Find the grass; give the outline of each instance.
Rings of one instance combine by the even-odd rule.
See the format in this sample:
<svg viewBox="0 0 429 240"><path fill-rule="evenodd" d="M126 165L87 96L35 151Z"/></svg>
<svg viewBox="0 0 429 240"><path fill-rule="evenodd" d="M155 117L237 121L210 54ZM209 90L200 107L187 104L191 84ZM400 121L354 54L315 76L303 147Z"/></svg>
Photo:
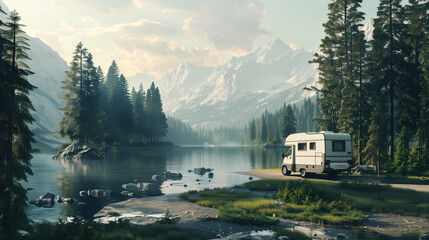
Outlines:
<svg viewBox="0 0 429 240"><path fill-rule="evenodd" d="M180 197L189 201L194 202L199 205L218 209L219 215L219 219L224 221L245 224L250 224L268 226L277 224L280 219L262 214L257 210L275 205L275 199L253 198L251 192L234 191L222 189L215 189L213 190L207 190L199 192L193 191L180 194Z"/></svg>
<svg viewBox="0 0 429 240"><path fill-rule="evenodd" d="M429 205L427 199L429 199L429 193L397 188L393 188L389 186L372 184L346 183L348 184L333 182L316 180L311 182L316 188L321 190L341 193L341 196L350 200L352 204L361 210L369 211L377 213L395 213L403 215L414 216L429 218ZM289 182L291 184L299 184L300 180L268 179L263 179L245 183L244 187L252 190L269 191L277 190L282 186Z"/></svg>
<svg viewBox="0 0 429 240"><path fill-rule="evenodd" d="M346 210L343 203L335 201L330 204L321 200L318 200L307 204L285 203L281 205L277 204L275 199L271 198L267 198L253 197L251 192L233 191L222 189L217 189L213 190L207 190L199 192L195 191L187 192L180 195L182 198L202 206L216 208L219 213L219 219L225 221L244 224L264 225L266 226L275 225L282 218L310 221L321 224L334 224L338 225L351 224L357 224L366 219L368 216L357 210L350 207Z"/></svg>
<svg viewBox="0 0 429 240"><path fill-rule="evenodd" d="M361 183L335 182L320 180L306 181L291 179L263 179L245 183L243 187L251 190L268 191L277 191L277 197L254 197L250 191L219 189L187 192L179 195L184 199L194 202L202 206L210 207L218 209L220 220L245 224L268 225L274 225L282 218L309 221L321 224L348 225L357 225L368 218L362 211L370 211L376 213L392 213L429 218L429 193L403 189L393 188L389 185L367 184ZM282 204L275 203L277 198Z"/></svg>
<svg viewBox="0 0 429 240"><path fill-rule="evenodd" d="M120 223L111 223L107 224L89 223L82 224L74 223L58 223L54 224L50 223L46 223L36 224L33 231L26 237L22 237L22 239L35 240L52 240L56 239L67 240L81 240L90 239L113 240L138 240L149 239L153 240L170 239L203 239L203 237L195 233L183 230L176 225L166 224L137 225L133 225L126 222Z"/></svg>

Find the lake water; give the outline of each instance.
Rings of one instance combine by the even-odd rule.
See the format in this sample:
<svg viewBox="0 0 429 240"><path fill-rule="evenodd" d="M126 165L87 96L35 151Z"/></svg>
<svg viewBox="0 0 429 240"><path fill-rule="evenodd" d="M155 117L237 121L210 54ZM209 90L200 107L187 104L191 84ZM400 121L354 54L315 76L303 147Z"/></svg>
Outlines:
<svg viewBox="0 0 429 240"><path fill-rule="evenodd" d="M198 189L233 186L248 181L249 176L243 175L238 172L254 169L260 169L279 168L281 164L281 149L271 149L236 147L217 147L212 148L180 147L176 148L128 149L108 153L106 159L99 161L58 161L52 159L53 154L33 154L32 167L34 175L29 177L28 182L23 184L27 188L35 188L27 192L29 200L37 199L41 195L49 192L63 197L76 199L80 202L85 202L86 206L69 205L55 203L54 208L42 208L29 204L27 214L30 219L37 221L43 220L56 221L60 218L65 218L69 216L77 216L89 219L104 206L111 202L125 200L130 197L119 194L124 190L121 185L129 183L151 183L150 188L133 192L137 197L152 196L164 194L179 193L191 189ZM89 189L105 189L112 190L111 198L81 197L78 192ZM152 181L152 176L161 174L166 171L183 174L182 180ZM200 167L213 168L213 178L209 178L207 173L201 176L189 170Z"/></svg>

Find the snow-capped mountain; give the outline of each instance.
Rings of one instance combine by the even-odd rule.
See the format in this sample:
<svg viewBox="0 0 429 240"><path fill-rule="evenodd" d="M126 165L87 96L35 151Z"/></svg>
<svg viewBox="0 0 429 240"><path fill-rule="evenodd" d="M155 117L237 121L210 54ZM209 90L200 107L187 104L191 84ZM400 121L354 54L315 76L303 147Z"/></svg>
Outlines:
<svg viewBox="0 0 429 240"><path fill-rule="evenodd" d="M65 92L61 88L61 82L65 77L65 72L68 69L67 64L57 53L39 39L25 35L29 39L30 49L27 53L32 60L26 62L34 74L28 77L29 82L38 88L30 93L30 99L35 109L31 113L35 121L30 127L35 136L36 143L32 145L43 150L56 148L63 141L52 133L58 129L58 123L62 117L62 113L58 110L64 105L61 99ZM9 10L5 4L0 0L1 9L9 15ZM4 22L6 15L0 16Z"/></svg>
<svg viewBox="0 0 429 240"><path fill-rule="evenodd" d="M303 90L306 86L317 86L317 67L307 62L312 59L313 53L300 48L292 48L280 40L276 39L267 46L258 48L243 57L234 57L228 62L215 68L205 68L186 63L182 64L174 71L158 81L163 99L164 109L166 113L184 120L193 125L214 126L241 126L253 117L257 116L266 109L273 110L279 107L285 102L290 103L302 100L306 97L312 96L316 93Z"/></svg>

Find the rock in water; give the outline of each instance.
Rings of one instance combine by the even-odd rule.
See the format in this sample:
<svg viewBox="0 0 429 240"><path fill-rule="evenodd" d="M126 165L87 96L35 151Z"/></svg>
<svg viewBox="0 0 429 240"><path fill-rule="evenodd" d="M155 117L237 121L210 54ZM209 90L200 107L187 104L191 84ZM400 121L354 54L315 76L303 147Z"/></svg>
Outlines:
<svg viewBox="0 0 429 240"><path fill-rule="evenodd" d="M201 167L202 168L194 168L194 173L202 176L206 173L209 172L211 172L213 169Z"/></svg>
<svg viewBox="0 0 429 240"><path fill-rule="evenodd" d="M104 159L104 156L100 153L94 148L87 146L88 145L71 144L63 150L58 153L54 157L54 159L61 160L88 160L86 159L97 160Z"/></svg>

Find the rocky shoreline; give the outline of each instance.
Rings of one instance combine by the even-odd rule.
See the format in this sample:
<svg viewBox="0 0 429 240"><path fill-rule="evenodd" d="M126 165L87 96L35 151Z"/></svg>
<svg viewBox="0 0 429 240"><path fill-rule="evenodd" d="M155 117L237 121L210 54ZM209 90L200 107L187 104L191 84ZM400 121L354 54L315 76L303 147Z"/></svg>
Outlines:
<svg viewBox="0 0 429 240"><path fill-rule="evenodd" d="M64 149L58 152L53 158L53 159L58 160L100 160L104 159L104 156L95 148L85 145L76 144L72 143Z"/></svg>

